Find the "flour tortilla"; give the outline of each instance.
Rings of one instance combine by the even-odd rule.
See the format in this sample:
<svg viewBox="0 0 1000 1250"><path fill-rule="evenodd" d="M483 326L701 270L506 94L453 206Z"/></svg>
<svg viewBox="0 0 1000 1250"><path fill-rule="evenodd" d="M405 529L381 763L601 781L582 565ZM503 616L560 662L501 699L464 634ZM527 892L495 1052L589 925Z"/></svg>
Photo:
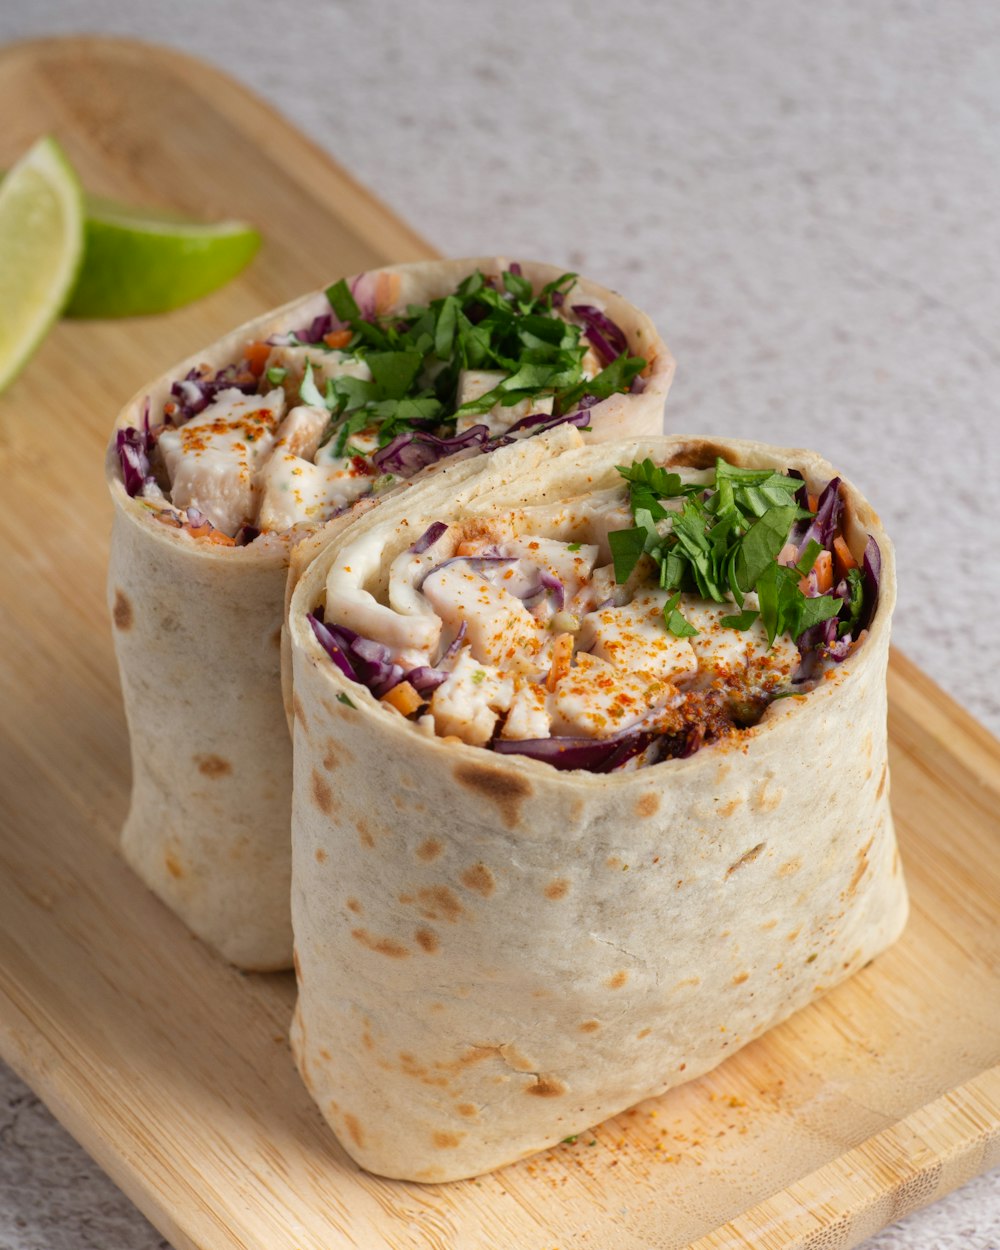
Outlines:
<svg viewBox="0 0 1000 1250"><path fill-rule="evenodd" d="M112 436L105 466L115 509L108 591L132 750L133 789L121 843L125 857L146 884L199 936L235 964L250 971L279 969L291 966L289 822L292 762L280 686L280 633L292 535L278 536L245 548L218 547L156 522L148 508L125 492ZM648 317L614 293L581 280L580 297L603 306L628 336L630 349L651 362L644 392L614 396L592 408L590 439L658 432L675 362ZM321 290L247 323L142 389L121 412L114 429L141 425L147 399L154 415L162 411L172 383L203 362L215 370L240 357L247 342L304 327L330 308ZM476 268L497 275L510 263L496 256L395 266L368 273L370 289L394 291L398 309L445 295ZM537 287L561 275L561 269L524 262L523 272Z"/></svg>
<svg viewBox="0 0 1000 1250"><path fill-rule="evenodd" d="M709 467L718 453L739 466L800 469L814 491L837 474L812 452L720 439L658 438L548 451L542 438L495 454L483 472L463 483L430 479L342 532L307 571L293 594L289 624L294 666L293 918L300 994L291 1041L302 1077L343 1146L361 1166L386 1176L432 1183L476 1175L530 1154L700 1074L864 965L899 936L908 910L888 800L885 677L895 586L893 550L875 512L854 487L844 484L847 540L857 556L873 534L883 555L879 604L865 642L806 698L777 700L741 742L707 746L689 758L609 775L558 771L541 762L428 736L339 673L316 641L304 615L322 601L328 569L348 544L362 538L384 551L384 566L432 521L508 513L525 504L568 498L617 483L615 465L650 456L658 463Z"/></svg>

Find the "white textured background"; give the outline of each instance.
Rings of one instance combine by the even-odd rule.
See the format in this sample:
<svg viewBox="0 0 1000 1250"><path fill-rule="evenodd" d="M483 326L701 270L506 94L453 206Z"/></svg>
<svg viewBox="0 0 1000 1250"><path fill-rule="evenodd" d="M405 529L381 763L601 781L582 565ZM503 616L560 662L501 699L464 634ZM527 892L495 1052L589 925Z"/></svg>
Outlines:
<svg viewBox="0 0 1000 1250"><path fill-rule="evenodd" d="M443 251L458 255L503 251L566 264L620 289L658 321L680 364L668 411L669 430L725 433L815 447L845 470L876 502L897 542L902 584L895 636L900 646L995 732L1000 731L1000 559L1000 226L1000 7L991 0L863 0L806 4L777 0L488 3L412 0L0 0L0 40L69 32L120 33L173 44L214 61L263 93ZM165 1244L15 1078L0 1074L0 1250L148 1250ZM1000 1173L994 1173L868 1242L865 1250L999 1250Z"/></svg>

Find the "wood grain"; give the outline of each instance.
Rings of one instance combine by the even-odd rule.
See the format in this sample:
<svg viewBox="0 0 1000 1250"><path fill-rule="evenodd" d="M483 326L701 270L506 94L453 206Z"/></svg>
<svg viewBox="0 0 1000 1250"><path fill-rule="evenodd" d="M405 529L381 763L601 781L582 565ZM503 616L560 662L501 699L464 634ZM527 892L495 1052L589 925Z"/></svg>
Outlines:
<svg viewBox="0 0 1000 1250"><path fill-rule="evenodd" d="M360 1174L327 1133L291 1066L286 1039L294 987L288 977L243 977L214 958L132 877L115 852L127 798L128 752L102 595L110 514L102 477L103 444L117 408L142 381L240 321L342 272L430 254L426 245L263 104L217 72L176 54L129 43L74 39L21 44L0 52L0 168L42 131L57 133L93 191L206 215L243 215L263 227L267 241L258 263L226 290L170 317L59 325L0 405L2 704L3 793L0 802L0 1042L5 1057L179 1250L485 1247L552 1250L571 1245L609 1250L847 1247L1000 1160L1000 932L996 923L1000 886L1000 746L906 660L895 655L890 672L893 804L913 899L913 917L902 942L859 976L738 1054L708 1077L641 1106L566 1145L479 1181L424 1189Z"/></svg>

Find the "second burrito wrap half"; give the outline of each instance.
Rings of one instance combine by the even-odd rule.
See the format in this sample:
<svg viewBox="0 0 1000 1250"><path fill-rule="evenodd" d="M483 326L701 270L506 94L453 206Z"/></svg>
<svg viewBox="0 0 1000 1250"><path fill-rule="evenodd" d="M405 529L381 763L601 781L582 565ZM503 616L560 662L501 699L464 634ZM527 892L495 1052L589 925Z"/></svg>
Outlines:
<svg viewBox="0 0 1000 1250"><path fill-rule="evenodd" d="M131 742L134 787L122 838L124 855L146 883L200 936L244 969L277 969L291 965L289 817L292 762L278 676L287 565L296 546L333 517L364 507L438 463L481 455L555 425L585 428L585 440L659 431L674 362L649 319L617 294L545 265L489 257L395 266L358 275L248 323L143 389L119 415L106 460L115 511L108 590Z"/></svg>

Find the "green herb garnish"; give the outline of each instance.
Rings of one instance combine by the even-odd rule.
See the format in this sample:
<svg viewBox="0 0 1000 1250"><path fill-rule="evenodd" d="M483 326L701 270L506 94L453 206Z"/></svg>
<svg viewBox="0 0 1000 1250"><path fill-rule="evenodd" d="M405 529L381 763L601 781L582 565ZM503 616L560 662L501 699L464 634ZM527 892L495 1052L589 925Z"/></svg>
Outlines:
<svg viewBox="0 0 1000 1250"><path fill-rule="evenodd" d="M322 393L308 364L300 390L301 402L327 408L331 415L321 446L336 437L335 453L339 455L350 435L363 428L375 428L379 445L384 446L400 433L434 423L440 433L448 434L459 413L466 418L550 395L554 420L574 410L586 395L599 401L627 388L645 366L645 360L624 353L589 381L583 375L583 360L587 350L581 326L563 320L554 306L554 295L568 291L577 276L567 272L534 294L529 280L517 272L505 271L498 282L477 272L468 276L452 294L423 306L410 306L403 315L364 320L346 280L339 281L325 292L336 317L352 331L351 355L369 364L371 381L345 376L329 378ZM500 372L503 380L480 398L457 407L459 372L472 369Z"/></svg>
<svg viewBox="0 0 1000 1250"><path fill-rule="evenodd" d="M336 697L339 702L351 708L356 710L356 706L346 693L339 692Z"/></svg>
<svg viewBox="0 0 1000 1250"><path fill-rule="evenodd" d="M796 638L814 625L841 613L840 635L855 627L863 609L863 583L859 570L850 570L848 601L832 595L809 597L800 589L799 580L810 573L822 548L812 539L793 568L776 562L797 520L813 516L793 500L801 480L768 470L742 469L718 457L711 482L685 483L678 474L656 466L649 459L617 468L629 485L629 501L636 527L612 532L608 535L617 583L625 583L644 554L654 562L660 587L672 593L663 611L666 628L679 638L698 634L678 609L682 591L719 603L734 602L742 611L719 618L722 626L745 632L759 618L766 629L769 648L780 633ZM752 591L757 593L760 611L744 607L745 596Z"/></svg>

